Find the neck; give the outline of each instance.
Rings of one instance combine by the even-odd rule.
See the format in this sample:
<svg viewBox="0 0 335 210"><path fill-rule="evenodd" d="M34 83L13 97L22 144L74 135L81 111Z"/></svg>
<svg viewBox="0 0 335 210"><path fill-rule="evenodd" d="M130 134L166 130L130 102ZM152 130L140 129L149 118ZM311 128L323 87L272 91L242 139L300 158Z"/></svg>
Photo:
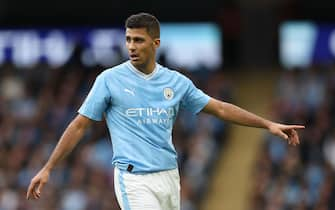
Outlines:
<svg viewBox="0 0 335 210"><path fill-rule="evenodd" d="M156 62L152 61L154 62L150 62L146 64L141 64L143 65L136 64L131 62L134 67L140 71L145 74L151 74L154 70L156 66Z"/></svg>

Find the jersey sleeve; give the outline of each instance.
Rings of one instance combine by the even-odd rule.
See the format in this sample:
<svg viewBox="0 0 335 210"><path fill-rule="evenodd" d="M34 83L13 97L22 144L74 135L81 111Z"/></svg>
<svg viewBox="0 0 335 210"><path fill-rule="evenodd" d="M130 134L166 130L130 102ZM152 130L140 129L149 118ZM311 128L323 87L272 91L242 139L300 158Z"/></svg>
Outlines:
<svg viewBox="0 0 335 210"><path fill-rule="evenodd" d="M85 100L78 111L78 113L87 117L93 120L100 121L103 119L103 115L107 108L111 100L110 93L106 84L105 78L105 74L100 74L96 79L90 91Z"/></svg>
<svg viewBox="0 0 335 210"><path fill-rule="evenodd" d="M194 114L198 114L208 103L210 99L210 97L201 90L196 87L190 79L186 78L186 82L185 80L187 90L186 91L184 96L181 102L181 108L189 111Z"/></svg>

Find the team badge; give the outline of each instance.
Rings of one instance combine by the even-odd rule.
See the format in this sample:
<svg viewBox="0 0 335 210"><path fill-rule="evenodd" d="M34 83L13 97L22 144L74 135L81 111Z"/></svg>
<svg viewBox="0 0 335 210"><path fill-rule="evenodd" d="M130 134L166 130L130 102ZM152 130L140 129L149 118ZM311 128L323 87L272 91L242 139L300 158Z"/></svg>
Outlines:
<svg viewBox="0 0 335 210"><path fill-rule="evenodd" d="M164 88L164 95L165 99L170 100L173 98L174 94L173 90L170 88Z"/></svg>

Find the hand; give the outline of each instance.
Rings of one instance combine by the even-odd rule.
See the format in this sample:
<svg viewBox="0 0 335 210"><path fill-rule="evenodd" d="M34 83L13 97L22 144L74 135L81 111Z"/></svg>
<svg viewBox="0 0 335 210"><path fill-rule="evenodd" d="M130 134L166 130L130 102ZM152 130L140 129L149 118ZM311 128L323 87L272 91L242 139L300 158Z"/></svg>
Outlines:
<svg viewBox="0 0 335 210"><path fill-rule="evenodd" d="M305 128L305 126L299 125L287 125L276 123L272 123L269 127L269 131L273 134L278 136L288 141L288 145L289 144L294 146L300 143L298 134L297 133L296 129L301 129Z"/></svg>
<svg viewBox="0 0 335 210"><path fill-rule="evenodd" d="M29 201L30 198L37 199L39 199L41 195L41 192L43 187L47 182L49 179L49 174L50 174L48 170L46 170L42 169L31 181L30 185L29 185L26 197Z"/></svg>

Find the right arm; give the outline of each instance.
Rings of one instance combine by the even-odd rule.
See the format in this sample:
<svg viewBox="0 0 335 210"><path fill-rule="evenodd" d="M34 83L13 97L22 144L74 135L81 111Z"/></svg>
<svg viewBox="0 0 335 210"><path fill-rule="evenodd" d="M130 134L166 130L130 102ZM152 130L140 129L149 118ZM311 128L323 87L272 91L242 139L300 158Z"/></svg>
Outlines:
<svg viewBox="0 0 335 210"><path fill-rule="evenodd" d="M33 198L37 200L40 196L40 193L44 184L48 181L50 172L55 166L61 160L69 154L78 143L85 133L85 132L92 122L90 119L82 115L78 114L75 119L71 122L64 132L46 164L44 166L33 179L32 179L27 192L27 199Z"/></svg>

